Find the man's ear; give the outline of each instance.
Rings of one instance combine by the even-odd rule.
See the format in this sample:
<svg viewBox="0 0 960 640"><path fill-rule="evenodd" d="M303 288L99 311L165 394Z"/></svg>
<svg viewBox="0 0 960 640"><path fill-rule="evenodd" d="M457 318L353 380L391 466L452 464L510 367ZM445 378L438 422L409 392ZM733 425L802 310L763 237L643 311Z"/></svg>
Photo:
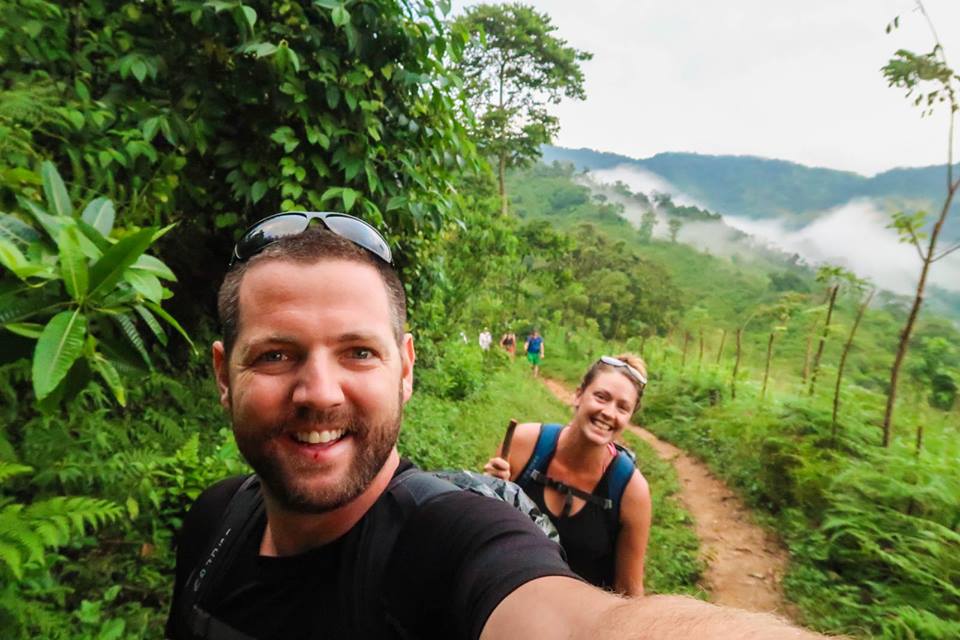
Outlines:
<svg viewBox="0 0 960 640"><path fill-rule="evenodd" d="M401 354L402 378L403 402L406 403L411 397L413 390L413 374L415 358L414 340L412 334L406 333L403 338L400 350Z"/></svg>
<svg viewBox="0 0 960 640"><path fill-rule="evenodd" d="M222 341L215 341L212 346L212 358L216 381L220 396L220 403L226 409L230 411L229 366Z"/></svg>

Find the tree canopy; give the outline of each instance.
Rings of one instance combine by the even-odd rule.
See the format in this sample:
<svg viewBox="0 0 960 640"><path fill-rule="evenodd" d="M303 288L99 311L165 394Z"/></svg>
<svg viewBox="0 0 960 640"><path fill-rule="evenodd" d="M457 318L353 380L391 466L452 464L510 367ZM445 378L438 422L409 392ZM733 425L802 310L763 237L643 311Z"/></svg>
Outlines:
<svg viewBox="0 0 960 640"><path fill-rule="evenodd" d="M547 112L548 105L558 103L563 97L585 99L584 77L579 63L593 58L591 54L574 48L553 34L556 30L549 16L523 4L516 3L501 5L481 4L470 8L454 22L454 27L463 30L467 39L458 70L463 77L469 104L476 118L471 132L484 153L497 159L502 209L506 210L504 172L507 167L522 165L538 157L540 146L550 142L559 130L559 120Z"/></svg>

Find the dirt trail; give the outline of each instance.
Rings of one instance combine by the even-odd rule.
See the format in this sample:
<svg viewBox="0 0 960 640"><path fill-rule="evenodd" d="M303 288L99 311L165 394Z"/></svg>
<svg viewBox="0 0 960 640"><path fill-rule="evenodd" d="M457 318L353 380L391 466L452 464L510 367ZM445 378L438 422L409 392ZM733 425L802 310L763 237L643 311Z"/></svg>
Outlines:
<svg viewBox="0 0 960 640"><path fill-rule="evenodd" d="M651 445L659 457L673 464L678 474L681 486L680 499L694 519L696 532L701 542L701 553L707 564L703 586L713 602L758 612L771 612L794 618L793 608L783 600L781 583L788 561L787 553L775 537L752 522L749 510L738 497L701 462L642 428L631 425L630 430ZM561 401L572 403L573 394L563 383L545 378L544 383Z"/></svg>

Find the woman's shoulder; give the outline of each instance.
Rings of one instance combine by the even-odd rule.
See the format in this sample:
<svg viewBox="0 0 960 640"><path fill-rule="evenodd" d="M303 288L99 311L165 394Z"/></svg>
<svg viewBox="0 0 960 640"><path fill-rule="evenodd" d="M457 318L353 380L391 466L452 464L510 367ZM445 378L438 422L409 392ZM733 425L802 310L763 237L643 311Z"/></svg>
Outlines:
<svg viewBox="0 0 960 640"><path fill-rule="evenodd" d="M652 500L649 485L646 479L640 471L636 469L625 487L621 500L621 519L631 514L649 510Z"/></svg>
<svg viewBox="0 0 960 640"><path fill-rule="evenodd" d="M514 431L510 454L511 475L513 479L517 478L529 460L533 452L540 433L541 423L537 422L519 423Z"/></svg>

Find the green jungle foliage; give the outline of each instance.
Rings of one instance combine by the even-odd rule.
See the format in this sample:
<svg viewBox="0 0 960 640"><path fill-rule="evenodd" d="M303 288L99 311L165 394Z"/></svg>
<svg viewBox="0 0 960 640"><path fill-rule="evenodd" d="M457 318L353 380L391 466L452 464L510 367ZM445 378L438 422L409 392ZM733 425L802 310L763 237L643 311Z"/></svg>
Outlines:
<svg viewBox="0 0 960 640"><path fill-rule="evenodd" d="M0 196L0 206L7 208L22 189L40 181L34 172L41 160L50 160L64 173L75 201L108 196L128 224L161 226L180 221L181 225L159 252L181 277L178 291L190 288L182 304L191 312L210 311L209 280L220 281L224 260L237 233L253 221L280 210L313 209L353 212L390 231L400 266L415 291L429 263L430 247L452 216L459 197L455 182L478 167L474 147L460 122L470 121L458 89L459 79L444 61L457 56L464 40L447 31L436 3L382 0L352 4L298 0L179 0L54 2L0 2Z"/></svg>

